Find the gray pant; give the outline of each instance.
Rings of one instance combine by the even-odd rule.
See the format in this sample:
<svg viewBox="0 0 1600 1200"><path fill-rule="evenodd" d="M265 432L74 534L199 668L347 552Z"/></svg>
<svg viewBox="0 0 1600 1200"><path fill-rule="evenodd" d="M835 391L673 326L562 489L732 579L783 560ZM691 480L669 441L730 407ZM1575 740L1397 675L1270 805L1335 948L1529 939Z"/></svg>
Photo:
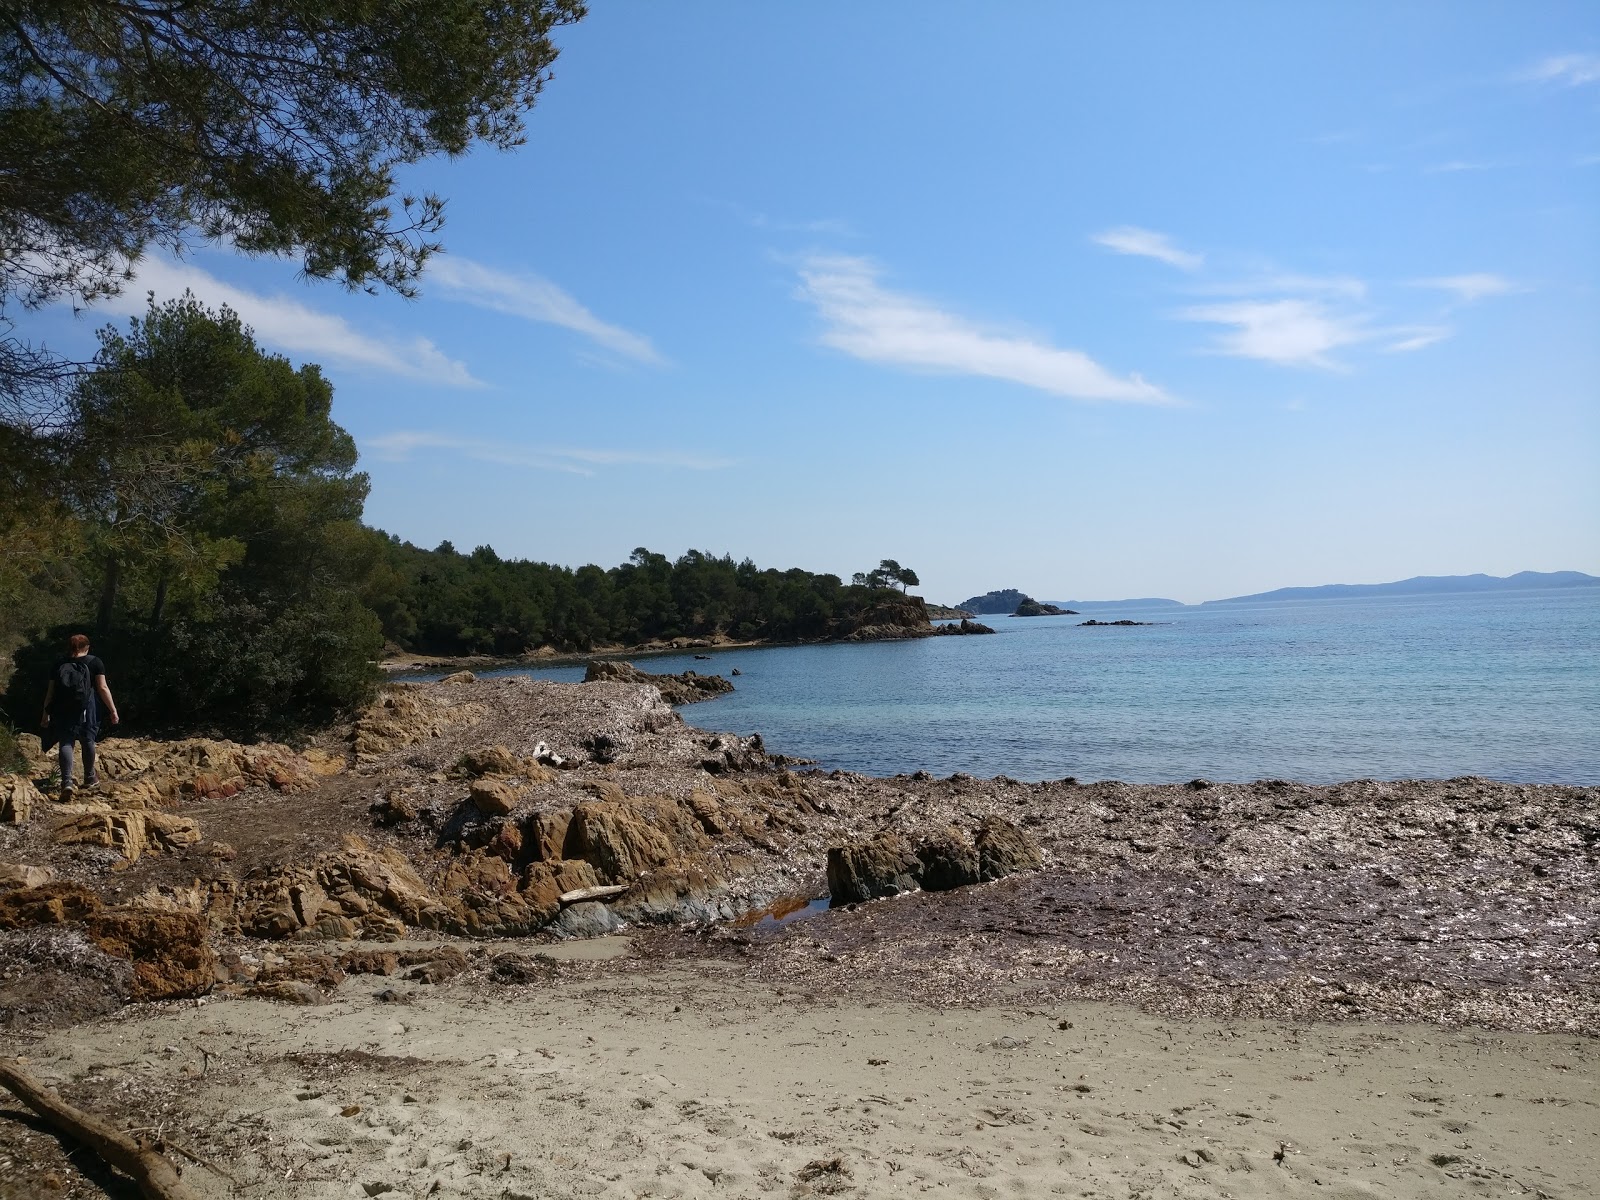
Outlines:
<svg viewBox="0 0 1600 1200"><path fill-rule="evenodd" d="M81 742L83 748L84 786L94 786L97 781L95 769L95 735L91 729L85 728L74 737L65 738L58 745L58 756L62 789L70 789L73 785L74 755L74 741Z"/></svg>

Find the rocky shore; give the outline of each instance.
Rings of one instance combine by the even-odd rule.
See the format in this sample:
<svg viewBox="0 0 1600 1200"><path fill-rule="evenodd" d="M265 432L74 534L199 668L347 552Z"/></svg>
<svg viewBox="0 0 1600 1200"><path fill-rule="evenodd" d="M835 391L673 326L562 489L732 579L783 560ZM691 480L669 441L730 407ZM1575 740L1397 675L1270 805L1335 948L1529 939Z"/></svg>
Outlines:
<svg viewBox="0 0 1600 1200"><path fill-rule="evenodd" d="M1119 1019L1101 1021L1092 1005L1134 1004L1150 1021L1311 1023L1434 1030L1409 1037L1557 1038L1529 1060L1586 1072L1582 1103L1598 1103L1592 1039L1600 1034L1600 789L1486 781L1359 781L1319 788L1272 780L1163 786L826 772L772 753L758 735L710 734L683 724L655 682L606 667L582 684L475 678L386 686L377 705L309 747L113 740L103 745L103 784L66 806L46 797L28 776L0 776L0 1027L63 1090L130 1122L171 1123L202 1156L249 1180L242 1194L200 1168L187 1173L213 1194L340 1195L369 1183L433 1194L479 1195L476 1151L453 1151L470 1132L417 1136L427 1145L372 1129L302 1158L289 1144L317 1143L355 1121L278 1091L345 1095L336 1080L350 1072L404 1116L409 1088L448 1132L474 1081L498 1089L543 1077L584 1094L579 1045L535 1051L505 1030L485 1040L442 1032L512 1005L533 1028L579 998L621 1040L690 1038L667 999L696 1013L710 1046L719 1004L748 1002L753 1030L792 1005L850 1022L875 1006L896 1006L897 1022L1010 1028L1014 1062L1035 1061L1047 1094L1030 1103L1069 1133L1099 1120L1083 1115L1086 1093L1047 1093L1075 1021L1114 1041ZM650 1104L571 1136L619 1166L603 1195L709 1195L723 1174L750 1192L887 1194L916 1191L885 1164L893 1143L725 1148L702 1156L709 1171L652 1191L609 1146L669 1099L680 1136L710 1101L595 1058L608 1084ZM0 1118L0 1194L102 1195L94 1174ZM543 1165L505 1167L505 1186L528 1194L579 1194L581 1148L541 1150ZM1257 1166L1225 1172L1197 1137L1160 1159L1188 1181L1229 1173L1234 1195L1250 1194L1270 1137L1247 1149ZM993 1147L974 1149L969 1183L1005 1173ZM1451 1149L1442 1167L1408 1156L1428 1179L1475 1161ZM902 1065L927 1049L887 1034L886 1058ZM959 1137L914 1141L922 1157L960 1153ZM111 1040L145 1046L108 1076ZM1006 1114L1028 1110L985 1083L985 1103ZM839 1085L889 1096L884 1084L856 1078ZM1150 1135L1129 1129L1136 1160Z"/></svg>

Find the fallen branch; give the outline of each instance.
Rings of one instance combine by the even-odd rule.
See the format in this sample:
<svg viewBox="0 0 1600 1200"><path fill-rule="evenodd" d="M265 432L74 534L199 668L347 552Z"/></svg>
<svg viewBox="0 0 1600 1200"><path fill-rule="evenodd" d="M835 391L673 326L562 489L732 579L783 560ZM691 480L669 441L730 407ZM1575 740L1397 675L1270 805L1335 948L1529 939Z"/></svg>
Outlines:
<svg viewBox="0 0 1600 1200"><path fill-rule="evenodd" d="M76 1108L30 1075L15 1060L0 1060L0 1083L53 1128L95 1151L104 1161L129 1176L148 1200L195 1200L195 1193L182 1182L178 1169L148 1145L129 1137L100 1118Z"/></svg>

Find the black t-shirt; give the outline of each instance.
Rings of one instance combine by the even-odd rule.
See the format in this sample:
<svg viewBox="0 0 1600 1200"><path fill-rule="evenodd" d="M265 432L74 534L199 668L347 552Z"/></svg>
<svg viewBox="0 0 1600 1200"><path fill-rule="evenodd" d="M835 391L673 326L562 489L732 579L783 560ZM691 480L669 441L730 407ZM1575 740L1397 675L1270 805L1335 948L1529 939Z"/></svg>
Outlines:
<svg viewBox="0 0 1600 1200"><path fill-rule="evenodd" d="M79 714L72 711L75 706L75 697L62 686L60 679L60 668L68 663L77 662L88 668L90 679L90 708L94 708L98 681L106 674L103 661L93 654L88 654L80 658L64 657L58 660L50 678L55 685L51 706L52 713L75 719Z"/></svg>

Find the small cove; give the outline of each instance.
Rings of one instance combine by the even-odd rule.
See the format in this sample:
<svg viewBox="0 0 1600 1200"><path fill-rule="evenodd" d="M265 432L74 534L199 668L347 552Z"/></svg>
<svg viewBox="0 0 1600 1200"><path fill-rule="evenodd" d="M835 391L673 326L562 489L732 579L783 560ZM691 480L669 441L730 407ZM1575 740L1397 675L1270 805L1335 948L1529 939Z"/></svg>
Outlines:
<svg viewBox="0 0 1600 1200"><path fill-rule="evenodd" d="M1507 595L1429 596L1244 604L1095 614L1160 622L1139 627L1081 627L1082 617L988 618L997 635L898 642L754 648L653 657L641 665L653 672L741 672L734 694L680 710L699 728L762 734L771 750L816 759L821 767L885 775L921 770L1035 780L1072 777L1145 783L1276 778L1322 783L1355 778L1444 778L1472 774L1519 782L1600 783L1600 588ZM581 680L581 666L510 670L558 680Z"/></svg>

